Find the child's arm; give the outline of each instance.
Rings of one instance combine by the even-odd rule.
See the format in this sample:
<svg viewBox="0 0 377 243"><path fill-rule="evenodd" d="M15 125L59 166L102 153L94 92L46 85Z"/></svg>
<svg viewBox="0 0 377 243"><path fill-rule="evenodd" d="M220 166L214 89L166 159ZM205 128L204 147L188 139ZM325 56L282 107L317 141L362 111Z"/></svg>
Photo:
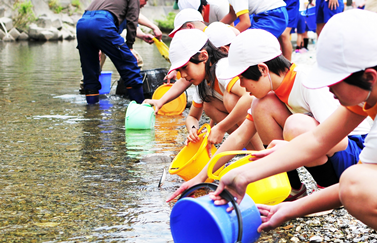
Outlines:
<svg viewBox="0 0 377 243"><path fill-rule="evenodd" d="M227 138L214 155L225 151L236 150L240 150L246 146L249 142L251 138L255 135L256 131L254 126L254 122L247 119L245 119L241 126L236 130ZM176 190L167 200L168 203L170 201L179 195L184 191L189 188L199 183L203 182L208 178L207 174L208 164L203 168L199 174L192 179L182 184L179 189ZM215 171L222 166L232 158L235 157L231 155L229 156L225 156L219 159L216 163L213 170Z"/></svg>
<svg viewBox="0 0 377 243"><path fill-rule="evenodd" d="M165 104L175 99L181 95L191 84L191 83L182 78L181 78L173 84L173 85L161 98L157 100L149 99L145 99L142 103L147 103L152 105L155 106L155 112L157 115L158 110Z"/></svg>
<svg viewBox="0 0 377 243"><path fill-rule="evenodd" d="M223 17L224 18L220 20L220 21L226 24L231 24L235 21L237 17L235 12L232 6L230 5L229 13Z"/></svg>
<svg viewBox="0 0 377 243"><path fill-rule="evenodd" d="M240 21L235 27L237 29L241 32L242 32L248 29L251 25L249 13L244 13L246 14L242 14L239 16L238 17Z"/></svg>
<svg viewBox="0 0 377 243"><path fill-rule="evenodd" d="M245 89L240 86L240 82L238 80L233 86L230 91L228 95L223 98L228 97L228 101L229 105L232 105L230 100L235 97L239 99L238 100L232 109L226 117L216 125L212 129L210 134L208 138L208 142L207 149L211 148L213 144L218 144L222 141L226 132L232 127L237 124L241 124L247 115L247 111L251 106L252 100L253 102L253 97L249 95L249 93L245 91ZM225 104L227 101L224 100Z"/></svg>
<svg viewBox="0 0 377 243"><path fill-rule="evenodd" d="M326 154L330 148L334 147L337 143L345 137L359 124L365 119L365 117L352 112L341 105L330 117L314 129L295 138L280 149L265 157L254 162L243 165L230 171L221 178L218 189L214 192L217 197L225 187L236 197L241 201L245 192L247 184L265 178L269 176L288 171L304 166L314 160Z"/></svg>
<svg viewBox="0 0 377 243"><path fill-rule="evenodd" d="M281 203L275 206L261 205L257 205L262 217L262 223L258 229L258 232L264 231L268 231L277 227L286 221L299 217L313 213L327 210L341 206L339 195L339 183L334 185L303 198L292 202Z"/></svg>

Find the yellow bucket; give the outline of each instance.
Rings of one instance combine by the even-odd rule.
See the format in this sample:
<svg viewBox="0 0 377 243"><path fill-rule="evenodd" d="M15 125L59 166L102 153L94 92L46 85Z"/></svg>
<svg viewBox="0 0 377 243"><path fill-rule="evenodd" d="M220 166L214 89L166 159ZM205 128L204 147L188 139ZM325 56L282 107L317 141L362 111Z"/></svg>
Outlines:
<svg viewBox="0 0 377 243"><path fill-rule="evenodd" d="M209 124L204 124L198 131L200 141L196 143L190 143L181 150L174 159L170 165L169 172L171 174L176 174L186 181L190 180L194 177L203 169L210 159L209 155L207 151L207 139L210 132L210 128ZM217 150L213 144L211 148L211 153L214 154ZM201 134L201 131L206 127L206 132ZM214 180L209 178L206 182L211 182ZM221 171L221 169L218 170Z"/></svg>
<svg viewBox="0 0 377 243"><path fill-rule="evenodd" d="M180 115L184 110L186 108L187 100L186 94L183 92L180 96L173 100L168 103L165 104L159 109L158 114L161 115ZM160 99L172 86L172 84L163 84L155 90L153 94L152 99Z"/></svg>
<svg viewBox="0 0 377 243"><path fill-rule="evenodd" d="M253 200L256 204L260 204L275 205L285 200L289 195L291 190L291 186L286 171L257 181L249 184L246 190L246 192ZM212 158L208 167L208 177L219 181L221 177L229 171L250 162L249 158L252 157L252 153L257 151L227 151L218 154ZM212 173L213 168L216 163L222 156L233 155L237 155L240 154L249 154L226 167L222 170L218 176Z"/></svg>

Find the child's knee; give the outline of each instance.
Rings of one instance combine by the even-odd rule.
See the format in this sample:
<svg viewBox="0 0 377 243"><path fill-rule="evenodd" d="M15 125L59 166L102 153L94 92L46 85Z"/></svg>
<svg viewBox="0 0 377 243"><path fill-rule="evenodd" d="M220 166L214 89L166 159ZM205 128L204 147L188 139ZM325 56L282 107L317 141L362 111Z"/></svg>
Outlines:
<svg viewBox="0 0 377 243"><path fill-rule="evenodd" d="M278 109L283 105L284 107L284 104L278 99L274 93L269 93L264 97L260 99L254 99L252 105L252 114L253 116L261 113L264 114L271 113L274 109Z"/></svg>
<svg viewBox="0 0 377 243"><path fill-rule="evenodd" d="M362 183L363 185L363 180L360 176L360 170L359 166L351 166L343 172L340 178L339 185L339 194L342 204L346 206L350 204L361 197L360 193L361 193L365 192L365 188L363 188Z"/></svg>
<svg viewBox="0 0 377 243"><path fill-rule="evenodd" d="M313 118L307 115L303 114L296 113L288 117L284 125L283 134L283 136L285 140L289 141L298 136L315 128L319 123Z"/></svg>

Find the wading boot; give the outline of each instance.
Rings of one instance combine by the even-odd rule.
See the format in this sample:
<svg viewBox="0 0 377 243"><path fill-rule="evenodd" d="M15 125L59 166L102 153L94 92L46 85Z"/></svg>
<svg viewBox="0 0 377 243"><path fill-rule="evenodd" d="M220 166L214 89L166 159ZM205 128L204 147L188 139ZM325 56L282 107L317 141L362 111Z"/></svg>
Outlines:
<svg viewBox="0 0 377 243"><path fill-rule="evenodd" d="M131 101L134 100L138 103L141 104L144 100L144 98L143 85L141 84L135 87L127 87L128 94Z"/></svg>
<svg viewBox="0 0 377 243"><path fill-rule="evenodd" d="M97 90L85 90L86 98L88 104L95 104L99 102L99 91Z"/></svg>

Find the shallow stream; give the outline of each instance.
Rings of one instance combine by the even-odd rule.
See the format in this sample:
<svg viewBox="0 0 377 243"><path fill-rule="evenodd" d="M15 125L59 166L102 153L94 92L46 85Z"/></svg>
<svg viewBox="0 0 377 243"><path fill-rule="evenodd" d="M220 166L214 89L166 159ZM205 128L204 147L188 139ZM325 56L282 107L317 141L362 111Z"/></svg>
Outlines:
<svg viewBox="0 0 377 243"><path fill-rule="evenodd" d="M0 242L119 242L172 242L169 226L170 206L164 202L181 181L177 176L169 176L162 188L157 187L163 168L168 169L171 159L181 150L185 138L184 115L171 117L157 116L155 130L141 132L125 131L124 118L129 101L114 95L108 95L101 98L99 105L87 106L84 96L78 94L81 71L79 57L75 41L64 41L60 42L0 42L0 133L1 137L0 178ZM134 47L144 59L144 70L164 67L168 69L169 65L161 56L155 46L137 40ZM110 60L107 60L104 67L105 71L113 71L112 82L118 80L119 76Z"/></svg>

